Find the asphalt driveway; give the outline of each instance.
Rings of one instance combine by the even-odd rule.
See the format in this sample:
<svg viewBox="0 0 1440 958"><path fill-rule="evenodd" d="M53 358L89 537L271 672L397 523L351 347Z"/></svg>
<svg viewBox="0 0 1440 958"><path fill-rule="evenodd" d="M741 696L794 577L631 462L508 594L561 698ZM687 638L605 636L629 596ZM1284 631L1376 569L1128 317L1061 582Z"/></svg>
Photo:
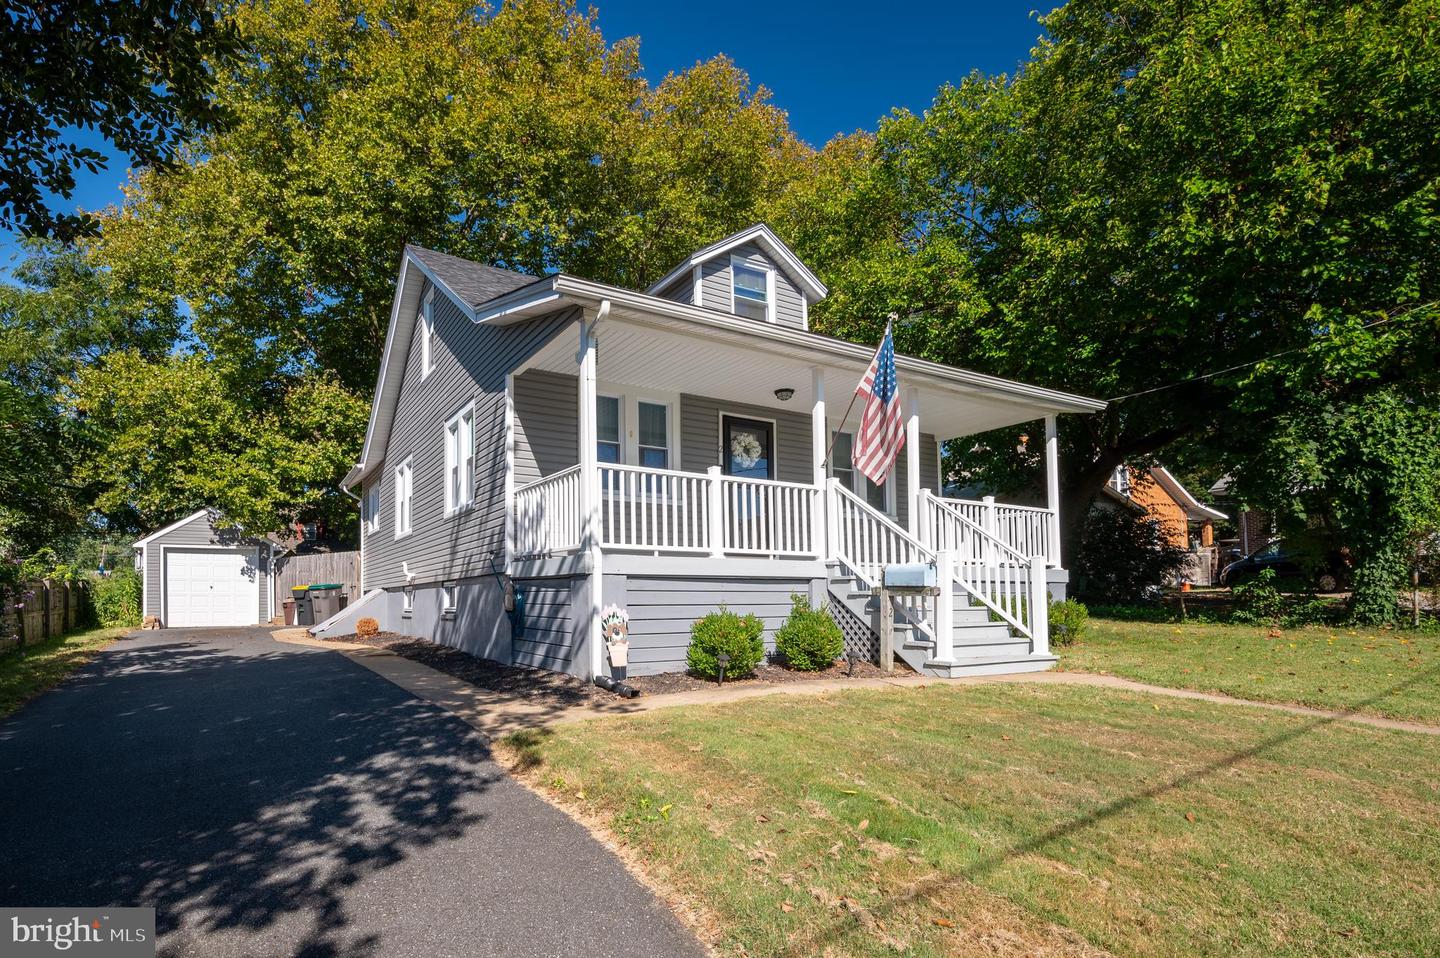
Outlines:
<svg viewBox="0 0 1440 958"><path fill-rule="evenodd" d="M156 631L120 642L67 682L0 724L0 906L154 905L157 909L160 955L246 956L681 956L705 954L695 939L582 828L506 776L490 759L483 740L467 726L334 652L273 643L265 629Z"/></svg>

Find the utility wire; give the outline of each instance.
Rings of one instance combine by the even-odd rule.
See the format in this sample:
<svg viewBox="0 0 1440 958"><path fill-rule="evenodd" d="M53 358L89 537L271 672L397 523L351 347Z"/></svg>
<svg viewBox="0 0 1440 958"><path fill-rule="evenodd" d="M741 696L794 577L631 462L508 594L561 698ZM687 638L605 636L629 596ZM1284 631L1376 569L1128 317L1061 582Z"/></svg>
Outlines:
<svg viewBox="0 0 1440 958"><path fill-rule="evenodd" d="M1291 348L1270 354L1255 360L1191 377L1175 382L1111 398L1107 402L1114 403L1160 392L1192 383L1206 380L1251 367L1270 360L1310 349L1324 339L1332 337L1337 334L1332 331L1302 346ZM1420 312L1436 307L1440 302L1430 302L1412 308L1404 312L1383 318L1363 325L1359 331L1367 330L1399 320L1409 318Z"/></svg>

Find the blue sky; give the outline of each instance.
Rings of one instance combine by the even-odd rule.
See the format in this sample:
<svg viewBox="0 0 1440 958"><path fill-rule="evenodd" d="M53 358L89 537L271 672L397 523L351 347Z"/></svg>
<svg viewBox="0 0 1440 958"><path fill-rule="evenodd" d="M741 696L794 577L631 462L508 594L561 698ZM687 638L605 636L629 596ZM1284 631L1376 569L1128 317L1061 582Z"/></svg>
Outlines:
<svg viewBox="0 0 1440 958"><path fill-rule="evenodd" d="M749 73L753 84L767 86L799 136L818 147L838 133L873 128L894 106L923 111L942 82L957 82L976 68L987 73L1009 72L1026 57L1041 29L1036 20L1034 2L928 2L833 0L829 3L683 4L653 0L590 0L598 8L601 27L608 41L639 35L644 72L653 83L723 52ZM93 175L81 174L70 207L97 209L118 201L126 172L125 158L112 159L108 169ZM0 272L11 264L15 237L0 232ZM108 144L94 135L81 135L82 142L109 153ZM1050 10L1056 3L1039 3L1038 10Z"/></svg>

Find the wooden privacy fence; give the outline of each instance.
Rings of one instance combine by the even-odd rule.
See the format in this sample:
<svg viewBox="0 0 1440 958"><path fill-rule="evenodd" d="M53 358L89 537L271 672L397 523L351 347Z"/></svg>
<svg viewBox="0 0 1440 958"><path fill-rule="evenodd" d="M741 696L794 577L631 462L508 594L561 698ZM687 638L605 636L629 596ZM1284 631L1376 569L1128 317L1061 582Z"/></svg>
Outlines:
<svg viewBox="0 0 1440 958"><path fill-rule="evenodd" d="M272 609L277 620L283 615L283 601L291 597L291 588L297 585L328 583L340 583L352 602L358 600L360 584L360 553L355 551L275 556L272 577L274 593Z"/></svg>
<svg viewBox="0 0 1440 958"><path fill-rule="evenodd" d="M88 585L83 582L71 583L36 580L9 586L0 586L0 598L3 602L3 609L0 613L0 652L61 635L80 624L87 599Z"/></svg>

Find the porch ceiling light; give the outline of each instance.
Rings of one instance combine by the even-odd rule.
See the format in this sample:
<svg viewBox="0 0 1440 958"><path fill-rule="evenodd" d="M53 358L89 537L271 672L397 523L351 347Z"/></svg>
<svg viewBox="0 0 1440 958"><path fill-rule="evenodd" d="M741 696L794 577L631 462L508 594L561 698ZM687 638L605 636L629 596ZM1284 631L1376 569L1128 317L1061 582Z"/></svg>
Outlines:
<svg viewBox="0 0 1440 958"><path fill-rule="evenodd" d="M788 401L794 396L795 392L794 388L785 387L775 389L774 394L779 401L785 402Z"/></svg>

